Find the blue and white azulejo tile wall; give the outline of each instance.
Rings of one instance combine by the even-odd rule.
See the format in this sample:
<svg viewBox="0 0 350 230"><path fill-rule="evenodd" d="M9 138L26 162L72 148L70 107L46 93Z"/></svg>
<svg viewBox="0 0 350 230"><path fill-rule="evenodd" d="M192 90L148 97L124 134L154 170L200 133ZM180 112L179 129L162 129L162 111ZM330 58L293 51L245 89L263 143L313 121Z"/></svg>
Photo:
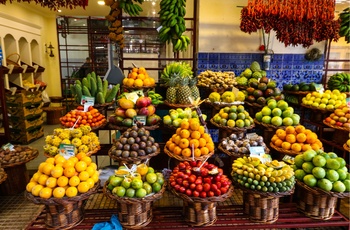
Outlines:
<svg viewBox="0 0 350 230"><path fill-rule="evenodd" d="M304 54L273 54L270 66L270 70L267 71L267 77L276 81L279 88L282 88L284 84L292 83L293 84L303 82L309 83L313 82L317 83L321 83L323 74L323 67L324 59L323 57L315 61L309 61L304 58ZM206 70L219 71L233 71L237 77L247 68L248 68L253 61L258 61L262 67L263 54L250 53L203 53L198 53L198 70L197 74Z"/></svg>

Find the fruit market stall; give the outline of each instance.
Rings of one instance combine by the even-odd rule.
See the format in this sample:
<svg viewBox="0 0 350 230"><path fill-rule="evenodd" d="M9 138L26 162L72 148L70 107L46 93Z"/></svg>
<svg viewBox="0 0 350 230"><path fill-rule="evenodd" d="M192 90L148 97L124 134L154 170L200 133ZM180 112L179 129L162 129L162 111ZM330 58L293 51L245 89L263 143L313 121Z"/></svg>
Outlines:
<svg viewBox="0 0 350 230"><path fill-rule="evenodd" d="M28 146L15 145L7 144L0 150L0 163L5 173L9 179L4 181L0 185L0 193L3 195L15 195L20 193L25 190L26 184L29 180L29 174L26 167L26 163L34 159L38 156L39 152L38 150ZM3 174L3 179L6 178Z"/></svg>

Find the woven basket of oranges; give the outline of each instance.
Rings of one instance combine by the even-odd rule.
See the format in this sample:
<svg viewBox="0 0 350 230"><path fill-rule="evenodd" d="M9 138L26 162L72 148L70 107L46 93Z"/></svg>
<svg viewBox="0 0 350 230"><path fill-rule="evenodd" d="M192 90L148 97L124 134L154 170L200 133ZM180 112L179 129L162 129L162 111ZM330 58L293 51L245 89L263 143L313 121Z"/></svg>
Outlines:
<svg viewBox="0 0 350 230"><path fill-rule="evenodd" d="M172 136L166 143L164 148L164 152L169 155L169 156L181 161L191 160L194 158L198 160L203 160L212 155L214 151L215 146L210 134L205 132L205 127L201 125L199 120L195 118L192 118L187 121L183 120L180 125L180 126Z"/></svg>
<svg viewBox="0 0 350 230"><path fill-rule="evenodd" d="M270 146L274 149L280 152L290 155L296 155L301 153L310 149L317 151L323 148L323 144L318 138L317 134L310 130L305 128L302 124L295 127L293 126L287 126L283 129L277 129L271 140Z"/></svg>

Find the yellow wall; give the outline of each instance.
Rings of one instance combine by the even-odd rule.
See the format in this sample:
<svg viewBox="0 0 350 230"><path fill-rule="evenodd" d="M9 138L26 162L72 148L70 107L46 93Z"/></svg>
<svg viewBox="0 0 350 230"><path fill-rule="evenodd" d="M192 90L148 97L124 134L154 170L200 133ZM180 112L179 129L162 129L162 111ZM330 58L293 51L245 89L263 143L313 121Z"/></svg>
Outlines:
<svg viewBox="0 0 350 230"><path fill-rule="evenodd" d="M200 0L199 15L199 52L226 52L249 53L259 53L258 47L263 44L261 34L257 32L249 34L241 31L239 27L240 23L240 13L242 8L237 6L244 6L247 4L247 0L237 0L233 1L223 0ZM270 39L270 47L273 49L274 53L305 53L306 50L300 46L295 47L291 46L286 47L276 39L274 34L271 34ZM323 51L324 49L324 42L316 43L310 48L316 47Z"/></svg>
<svg viewBox="0 0 350 230"><path fill-rule="evenodd" d="M45 71L38 77L48 84L47 89L47 93L51 96L61 96L61 89L59 63L59 58L57 50L58 46L57 41L57 33L56 28L55 17L40 14L39 12L32 11L32 10L14 2L15 3L4 5L0 4L0 16L7 18L17 18L21 21L27 22L29 25L33 25L37 28L40 28L40 35L38 40L40 48L40 54L42 62L38 63L44 67L45 67ZM55 49L53 50L55 57L49 57L45 52L45 44L51 43ZM15 37L19 37L23 36L23 32L19 28L14 36ZM2 33L6 34L6 31L2 31ZM11 26L10 24L5 26ZM0 20L0 25L2 23Z"/></svg>

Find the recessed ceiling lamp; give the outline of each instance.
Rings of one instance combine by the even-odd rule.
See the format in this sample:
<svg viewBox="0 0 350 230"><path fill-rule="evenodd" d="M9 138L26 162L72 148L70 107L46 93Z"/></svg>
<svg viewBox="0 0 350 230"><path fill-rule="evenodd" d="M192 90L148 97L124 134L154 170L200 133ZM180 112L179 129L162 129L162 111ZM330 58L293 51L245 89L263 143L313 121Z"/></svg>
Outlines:
<svg viewBox="0 0 350 230"><path fill-rule="evenodd" d="M56 11L61 12L63 11L59 9L59 10Z"/></svg>
<svg viewBox="0 0 350 230"><path fill-rule="evenodd" d="M97 3L100 5L105 5L105 2L103 1L98 1Z"/></svg>

